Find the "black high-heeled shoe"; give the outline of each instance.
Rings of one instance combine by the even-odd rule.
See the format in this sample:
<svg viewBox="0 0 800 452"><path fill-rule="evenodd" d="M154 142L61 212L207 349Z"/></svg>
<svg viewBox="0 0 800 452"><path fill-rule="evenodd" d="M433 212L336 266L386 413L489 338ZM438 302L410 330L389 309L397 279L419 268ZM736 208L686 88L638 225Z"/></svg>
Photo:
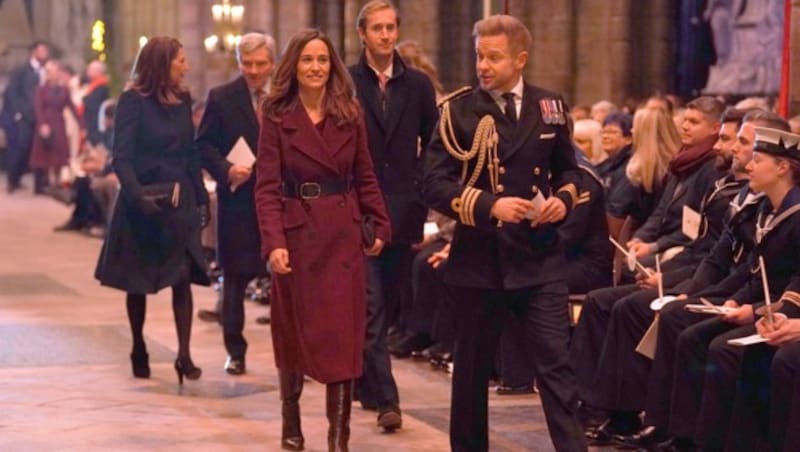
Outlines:
<svg viewBox="0 0 800 452"><path fill-rule="evenodd" d="M150 377L149 356L146 352L142 353L131 353L130 357L131 361L133 375L137 378L145 378L145 379Z"/></svg>
<svg viewBox="0 0 800 452"><path fill-rule="evenodd" d="M175 360L174 367L176 372L178 376L179 385L182 385L184 377L189 380L195 380L199 379L202 374L202 369L194 365L191 360L187 358L185 359L178 358Z"/></svg>

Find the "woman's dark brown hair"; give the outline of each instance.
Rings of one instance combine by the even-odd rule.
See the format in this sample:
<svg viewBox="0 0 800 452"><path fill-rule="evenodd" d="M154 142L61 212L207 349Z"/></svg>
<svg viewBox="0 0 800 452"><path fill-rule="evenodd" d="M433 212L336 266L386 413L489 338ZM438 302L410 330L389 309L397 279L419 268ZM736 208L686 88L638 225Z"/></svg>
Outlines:
<svg viewBox="0 0 800 452"><path fill-rule="evenodd" d="M276 70L272 83L271 92L264 103L262 109L263 117L276 121L280 121L280 117L294 109L299 101L298 90L297 67L300 56L304 48L310 41L318 39L324 42L329 52L330 58L330 71L323 103L323 111L326 116L330 116L335 119L338 125L356 123L360 115L360 106L354 95L354 86L348 71L336 52L330 39L317 29L307 29L299 32L292 37Z"/></svg>
<svg viewBox="0 0 800 452"><path fill-rule="evenodd" d="M177 39L170 37L152 37L140 50L135 61L132 77L133 82L132 89L145 96L154 96L161 104L174 105L181 103L181 95L186 92L186 88L174 84L171 79L171 66L179 51L183 47Z"/></svg>

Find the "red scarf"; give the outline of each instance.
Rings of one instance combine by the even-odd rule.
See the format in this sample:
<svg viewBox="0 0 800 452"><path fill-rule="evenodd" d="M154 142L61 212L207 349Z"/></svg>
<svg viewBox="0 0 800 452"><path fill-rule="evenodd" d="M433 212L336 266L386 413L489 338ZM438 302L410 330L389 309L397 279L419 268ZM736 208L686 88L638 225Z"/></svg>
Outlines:
<svg viewBox="0 0 800 452"><path fill-rule="evenodd" d="M717 139L717 136L711 136L694 145L690 146L683 146L669 164L668 170L679 178L691 173L709 160L715 158L717 152L712 148Z"/></svg>

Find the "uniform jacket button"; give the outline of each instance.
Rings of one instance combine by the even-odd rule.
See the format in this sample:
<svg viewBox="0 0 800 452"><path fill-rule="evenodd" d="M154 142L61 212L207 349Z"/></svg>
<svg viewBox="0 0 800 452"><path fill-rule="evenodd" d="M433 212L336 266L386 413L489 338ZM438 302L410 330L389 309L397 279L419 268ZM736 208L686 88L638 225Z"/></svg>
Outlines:
<svg viewBox="0 0 800 452"><path fill-rule="evenodd" d="M538 166L533 168L533 174L537 176L540 175L541 170L540 169Z"/></svg>
<svg viewBox="0 0 800 452"><path fill-rule="evenodd" d="M498 184L497 187L497 192L500 193L504 192L504 186L502 184Z"/></svg>
<svg viewBox="0 0 800 452"><path fill-rule="evenodd" d="M500 166L498 170L499 174L503 175L507 172L506 171L505 167Z"/></svg>

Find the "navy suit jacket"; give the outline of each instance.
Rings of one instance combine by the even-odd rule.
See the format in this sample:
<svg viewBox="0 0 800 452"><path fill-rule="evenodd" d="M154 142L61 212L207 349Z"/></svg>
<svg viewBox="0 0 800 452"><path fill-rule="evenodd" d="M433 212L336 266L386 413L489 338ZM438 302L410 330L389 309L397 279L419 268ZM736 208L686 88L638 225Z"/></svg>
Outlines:
<svg viewBox="0 0 800 452"><path fill-rule="evenodd" d="M395 51L393 63L393 74L387 83L385 109L382 105L377 76L367 63L363 53L359 63L349 68L356 87L356 94L363 108L371 157L390 215L393 233L392 242L409 244L421 241L427 210L422 200L421 189L423 149L429 141L438 119L434 88L425 74L406 65Z"/></svg>
<svg viewBox="0 0 800 452"><path fill-rule="evenodd" d="M31 124L35 123L34 102L33 100L36 89L39 84L39 76L27 60L25 63L12 71L4 94L3 111L3 116L9 121L15 121L23 120Z"/></svg>

